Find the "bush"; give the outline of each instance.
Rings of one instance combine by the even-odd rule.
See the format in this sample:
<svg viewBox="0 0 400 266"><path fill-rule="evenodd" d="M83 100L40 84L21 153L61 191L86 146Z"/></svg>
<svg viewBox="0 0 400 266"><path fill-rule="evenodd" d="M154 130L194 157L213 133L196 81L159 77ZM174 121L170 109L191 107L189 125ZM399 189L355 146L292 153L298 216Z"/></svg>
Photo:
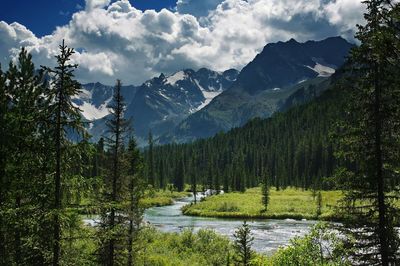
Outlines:
<svg viewBox="0 0 400 266"><path fill-rule="evenodd" d="M347 258L347 250L344 248L343 243L338 237L335 231L330 228L324 223L320 223L313 228L309 234L301 238L296 238L292 240L290 245L284 248L280 248L273 256L268 259L267 265L281 266L294 265L298 266L321 265L351 265Z"/></svg>
<svg viewBox="0 0 400 266"><path fill-rule="evenodd" d="M169 265L173 266L186 265L226 265L229 258L228 254L234 254L229 241L226 237L219 235L211 230L200 230L196 233L189 229L185 229L180 233L163 233L158 231L151 227L147 227L141 233L141 238L142 248L139 248L138 257L136 261L138 265Z"/></svg>

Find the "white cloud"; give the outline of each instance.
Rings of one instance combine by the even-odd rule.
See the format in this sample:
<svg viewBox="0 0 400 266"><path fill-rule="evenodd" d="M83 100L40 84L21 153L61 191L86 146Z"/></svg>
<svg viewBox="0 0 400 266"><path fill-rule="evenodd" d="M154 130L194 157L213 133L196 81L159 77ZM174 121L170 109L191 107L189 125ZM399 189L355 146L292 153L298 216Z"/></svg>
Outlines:
<svg viewBox="0 0 400 266"><path fill-rule="evenodd" d="M354 29L354 25L361 22L362 18L362 14L364 10L364 5L360 1L348 0L335 0L335 1L328 3L324 8L325 13L330 23L334 25L338 25L342 31L350 31Z"/></svg>
<svg viewBox="0 0 400 266"><path fill-rule="evenodd" d="M109 5L111 1L112 0L86 0L86 10L89 11L90 11L97 8L102 8Z"/></svg>
<svg viewBox="0 0 400 266"><path fill-rule="evenodd" d="M184 14L191 14L197 17L200 17L208 15L209 11L214 10L218 5L224 1L225 0L178 0L176 8L179 13Z"/></svg>
<svg viewBox="0 0 400 266"><path fill-rule="evenodd" d="M239 69L249 62L269 42L284 41L294 37L301 42L310 39L320 39L334 35L342 35L351 38L356 23L362 23L363 7L360 0L212 0L208 1L188 0L178 0L176 12L165 9L158 12L153 10L141 11L133 7L128 0L119 0L111 3L110 0L86 0L86 7L73 15L69 24L58 28L50 35L39 38L23 26L17 23L8 24L0 21L0 60L3 64L15 56L20 46L26 46L32 54L36 64L52 65L60 43L64 38L67 44L78 49L73 58L80 66L77 76L82 82L99 81L108 84L114 84L114 80L118 78L123 80L125 84L139 84L149 78L162 72L169 74L184 68L194 68L207 67L217 70L232 68ZM202 17L185 14L183 7L197 7L201 1L206 15Z"/></svg>

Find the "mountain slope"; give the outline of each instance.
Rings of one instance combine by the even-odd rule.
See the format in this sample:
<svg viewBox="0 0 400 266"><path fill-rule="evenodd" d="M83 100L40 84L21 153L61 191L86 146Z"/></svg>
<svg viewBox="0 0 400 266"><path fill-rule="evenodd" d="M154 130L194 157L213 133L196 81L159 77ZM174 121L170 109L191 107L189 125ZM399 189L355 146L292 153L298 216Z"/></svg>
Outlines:
<svg viewBox="0 0 400 266"><path fill-rule="evenodd" d="M107 116L109 112L107 107L111 100L113 95L113 86L108 86L97 82L97 83L82 84L82 92L78 96L73 99L74 104L79 107L84 118L89 121L93 121L98 120ZM131 85L129 86L122 86L121 91L125 101L130 102L135 96L139 88Z"/></svg>
<svg viewBox="0 0 400 266"><path fill-rule="evenodd" d="M155 156L154 161L159 165L168 167L156 170L155 177L161 176L169 182L173 182L177 163L182 159L185 163L185 169L186 177L197 176L198 184L210 184L218 187L223 186L225 191L236 190L241 190L245 187L251 187L258 186L263 176L268 175L270 184L279 187L293 186L307 188L315 186L325 189L331 189L334 184L330 183L328 178L332 175L337 163L334 156L335 146L329 136L335 126L335 122L342 118L347 98L344 83L340 86L336 86L337 82L343 82L339 73L328 79L319 84L327 87L321 91L316 88L297 90L291 97L290 101L306 104L295 106L284 112L275 113L272 117L265 119L256 118L248 122L242 127L232 129L225 133L218 134L211 138L197 140L192 143L173 145L164 145L156 147L154 151ZM308 101L307 95L315 91L322 94ZM194 158L188 162L182 158Z"/></svg>
<svg viewBox="0 0 400 266"><path fill-rule="evenodd" d="M346 57L353 45L340 37L334 37L319 41L309 41L305 43L299 43L294 40L266 45L262 52L242 70L231 88L217 97L205 108L187 118L172 131L160 138L160 143L177 142L184 142L211 136L220 131L225 131L244 124L250 119L256 117L268 117L280 109L288 97L298 89L322 82L344 63ZM320 86L321 89L327 86ZM311 84L307 84L311 80Z"/></svg>
<svg viewBox="0 0 400 266"><path fill-rule="evenodd" d="M144 83L140 87L135 87L131 91L134 95L123 95L127 106L125 117L133 121L136 136L140 144L144 145L149 131L152 131L153 135L157 137L174 127L189 115L207 106L211 101L215 97L230 87L237 78L238 71L231 69L222 73L203 68L197 71L189 69L184 70L167 77L163 74ZM89 131L93 136L94 142L101 136L106 135L105 119L108 117L104 116L99 119L93 121ZM108 97L103 97L103 100Z"/></svg>

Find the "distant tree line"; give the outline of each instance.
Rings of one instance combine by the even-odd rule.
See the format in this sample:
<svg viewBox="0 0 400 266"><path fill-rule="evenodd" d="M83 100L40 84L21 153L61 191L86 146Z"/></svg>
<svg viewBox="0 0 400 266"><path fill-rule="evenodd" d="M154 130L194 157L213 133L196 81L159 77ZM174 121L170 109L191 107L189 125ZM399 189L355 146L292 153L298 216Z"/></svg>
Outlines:
<svg viewBox="0 0 400 266"><path fill-rule="evenodd" d="M182 144L170 144L153 147L144 151L145 162L154 164L153 177L158 187L165 188L165 183L172 183L178 188L182 189L181 183L192 183L194 179L200 185L207 188L220 189L227 191L243 191L247 188L257 186L264 182L266 174L270 185L279 189L291 186L307 189L315 187L326 189L333 188L334 184L329 179L333 174L336 167L339 163L335 156L335 144L330 135L340 117L344 114L345 90L335 87L327 91L319 98L306 105L295 107L284 113L278 113L267 119L253 119L241 128L235 128L226 133L221 133L212 138L199 140L192 143Z"/></svg>

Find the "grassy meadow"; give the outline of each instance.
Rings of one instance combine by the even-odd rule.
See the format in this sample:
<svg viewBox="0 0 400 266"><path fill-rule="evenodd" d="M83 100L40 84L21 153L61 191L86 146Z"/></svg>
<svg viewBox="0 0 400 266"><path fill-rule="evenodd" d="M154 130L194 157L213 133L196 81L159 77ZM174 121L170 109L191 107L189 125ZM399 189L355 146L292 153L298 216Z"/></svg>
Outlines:
<svg viewBox="0 0 400 266"><path fill-rule="evenodd" d="M335 220L339 219L335 215L334 207L342 196L341 191L322 191L322 202L321 215L317 216L317 197L314 198L311 191L307 191L291 188L277 191L272 187L270 191L270 202L266 211L262 203L262 196L260 188L252 188L243 193L235 192L211 196L196 204L187 205L183 209L183 213L187 215L211 217L232 218L241 218L260 219L264 218L275 219L284 219L288 218L295 219L308 219Z"/></svg>

